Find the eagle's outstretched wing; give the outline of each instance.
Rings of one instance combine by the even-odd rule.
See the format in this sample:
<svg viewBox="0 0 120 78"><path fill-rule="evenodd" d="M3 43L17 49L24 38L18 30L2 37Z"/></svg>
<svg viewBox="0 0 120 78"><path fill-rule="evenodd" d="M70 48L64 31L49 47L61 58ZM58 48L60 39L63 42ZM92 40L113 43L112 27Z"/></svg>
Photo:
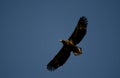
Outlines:
<svg viewBox="0 0 120 78"><path fill-rule="evenodd" d="M70 40L76 45L77 44L82 40L86 33L87 25L87 21L86 16L85 18L84 16L80 18L76 27L74 31L70 37L69 40Z"/></svg>
<svg viewBox="0 0 120 78"><path fill-rule="evenodd" d="M67 48L67 46L63 46L56 56L48 63L47 68L48 70L52 71L56 69L60 66L61 66L66 62L70 55L71 49Z"/></svg>

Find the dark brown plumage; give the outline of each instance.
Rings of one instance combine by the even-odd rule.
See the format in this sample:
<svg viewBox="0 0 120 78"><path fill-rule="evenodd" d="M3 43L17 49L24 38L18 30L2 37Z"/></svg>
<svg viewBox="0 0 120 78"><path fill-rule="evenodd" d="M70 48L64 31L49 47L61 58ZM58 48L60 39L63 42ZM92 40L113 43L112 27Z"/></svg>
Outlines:
<svg viewBox="0 0 120 78"><path fill-rule="evenodd" d="M78 55L82 54L82 48L76 46L76 44L77 44L82 40L86 33L87 27L87 22L88 22L86 17L82 16L79 20L77 25L74 31L70 37L70 38L67 39L69 40L61 40L61 41L63 44L63 46L56 56L48 63L47 68L49 71L52 71L63 65L67 60L69 57L72 50L75 56Z"/></svg>

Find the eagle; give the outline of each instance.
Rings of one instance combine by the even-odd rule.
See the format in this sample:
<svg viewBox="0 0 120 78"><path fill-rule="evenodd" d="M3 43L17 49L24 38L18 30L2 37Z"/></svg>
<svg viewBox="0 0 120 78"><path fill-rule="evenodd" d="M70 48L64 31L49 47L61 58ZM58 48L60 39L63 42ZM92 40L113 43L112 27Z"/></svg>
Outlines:
<svg viewBox="0 0 120 78"><path fill-rule="evenodd" d="M60 50L52 60L47 64L47 68L49 71L53 71L57 69L57 68L61 66L67 61L70 56L70 55L72 51L75 56L82 54L82 48L81 48L77 46L76 45L82 40L85 35L87 30L87 26L88 22L86 17L85 16L81 16L83 17L80 17L79 22L78 20L77 26L76 26L74 31L70 37L66 40L60 40L60 41L63 45L61 49Z"/></svg>

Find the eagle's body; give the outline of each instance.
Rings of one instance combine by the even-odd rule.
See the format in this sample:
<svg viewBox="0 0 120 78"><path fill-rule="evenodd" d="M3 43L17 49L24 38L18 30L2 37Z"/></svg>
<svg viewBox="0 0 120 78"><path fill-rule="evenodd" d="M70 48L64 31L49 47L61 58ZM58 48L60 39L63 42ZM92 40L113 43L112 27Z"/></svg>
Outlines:
<svg viewBox="0 0 120 78"><path fill-rule="evenodd" d="M82 48L76 46L76 44L77 44L82 40L86 33L87 25L87 21L86 16L85 18L84 16L80 18L76 27L74 31L68 40L60 40L63 44L63 46L56 56L48 63L47 68L48 70L52 71L56 69L60 66L61 66L66 62L70 55L70 54L72 50L75 56L81 54L82 54Z"/></svg>

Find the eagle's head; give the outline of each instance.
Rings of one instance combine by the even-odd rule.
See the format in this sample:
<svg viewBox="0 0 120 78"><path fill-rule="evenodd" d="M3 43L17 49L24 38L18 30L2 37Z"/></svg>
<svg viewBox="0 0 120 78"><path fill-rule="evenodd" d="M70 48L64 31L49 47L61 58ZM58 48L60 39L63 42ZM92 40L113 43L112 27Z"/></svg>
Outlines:
<svg viewBox="0 0 120 78"><path fill-rule="evenodd" d="M61 43L63 43L63 45L73 45L73 43L69 40L60 40Z"/></svg>
<svg viewBox="0 0 120 78"><path fill-rule="evenodd" d="M64 44L64 45L68 43L67 42L66 40L60 40L60 42Z"/></svg>

